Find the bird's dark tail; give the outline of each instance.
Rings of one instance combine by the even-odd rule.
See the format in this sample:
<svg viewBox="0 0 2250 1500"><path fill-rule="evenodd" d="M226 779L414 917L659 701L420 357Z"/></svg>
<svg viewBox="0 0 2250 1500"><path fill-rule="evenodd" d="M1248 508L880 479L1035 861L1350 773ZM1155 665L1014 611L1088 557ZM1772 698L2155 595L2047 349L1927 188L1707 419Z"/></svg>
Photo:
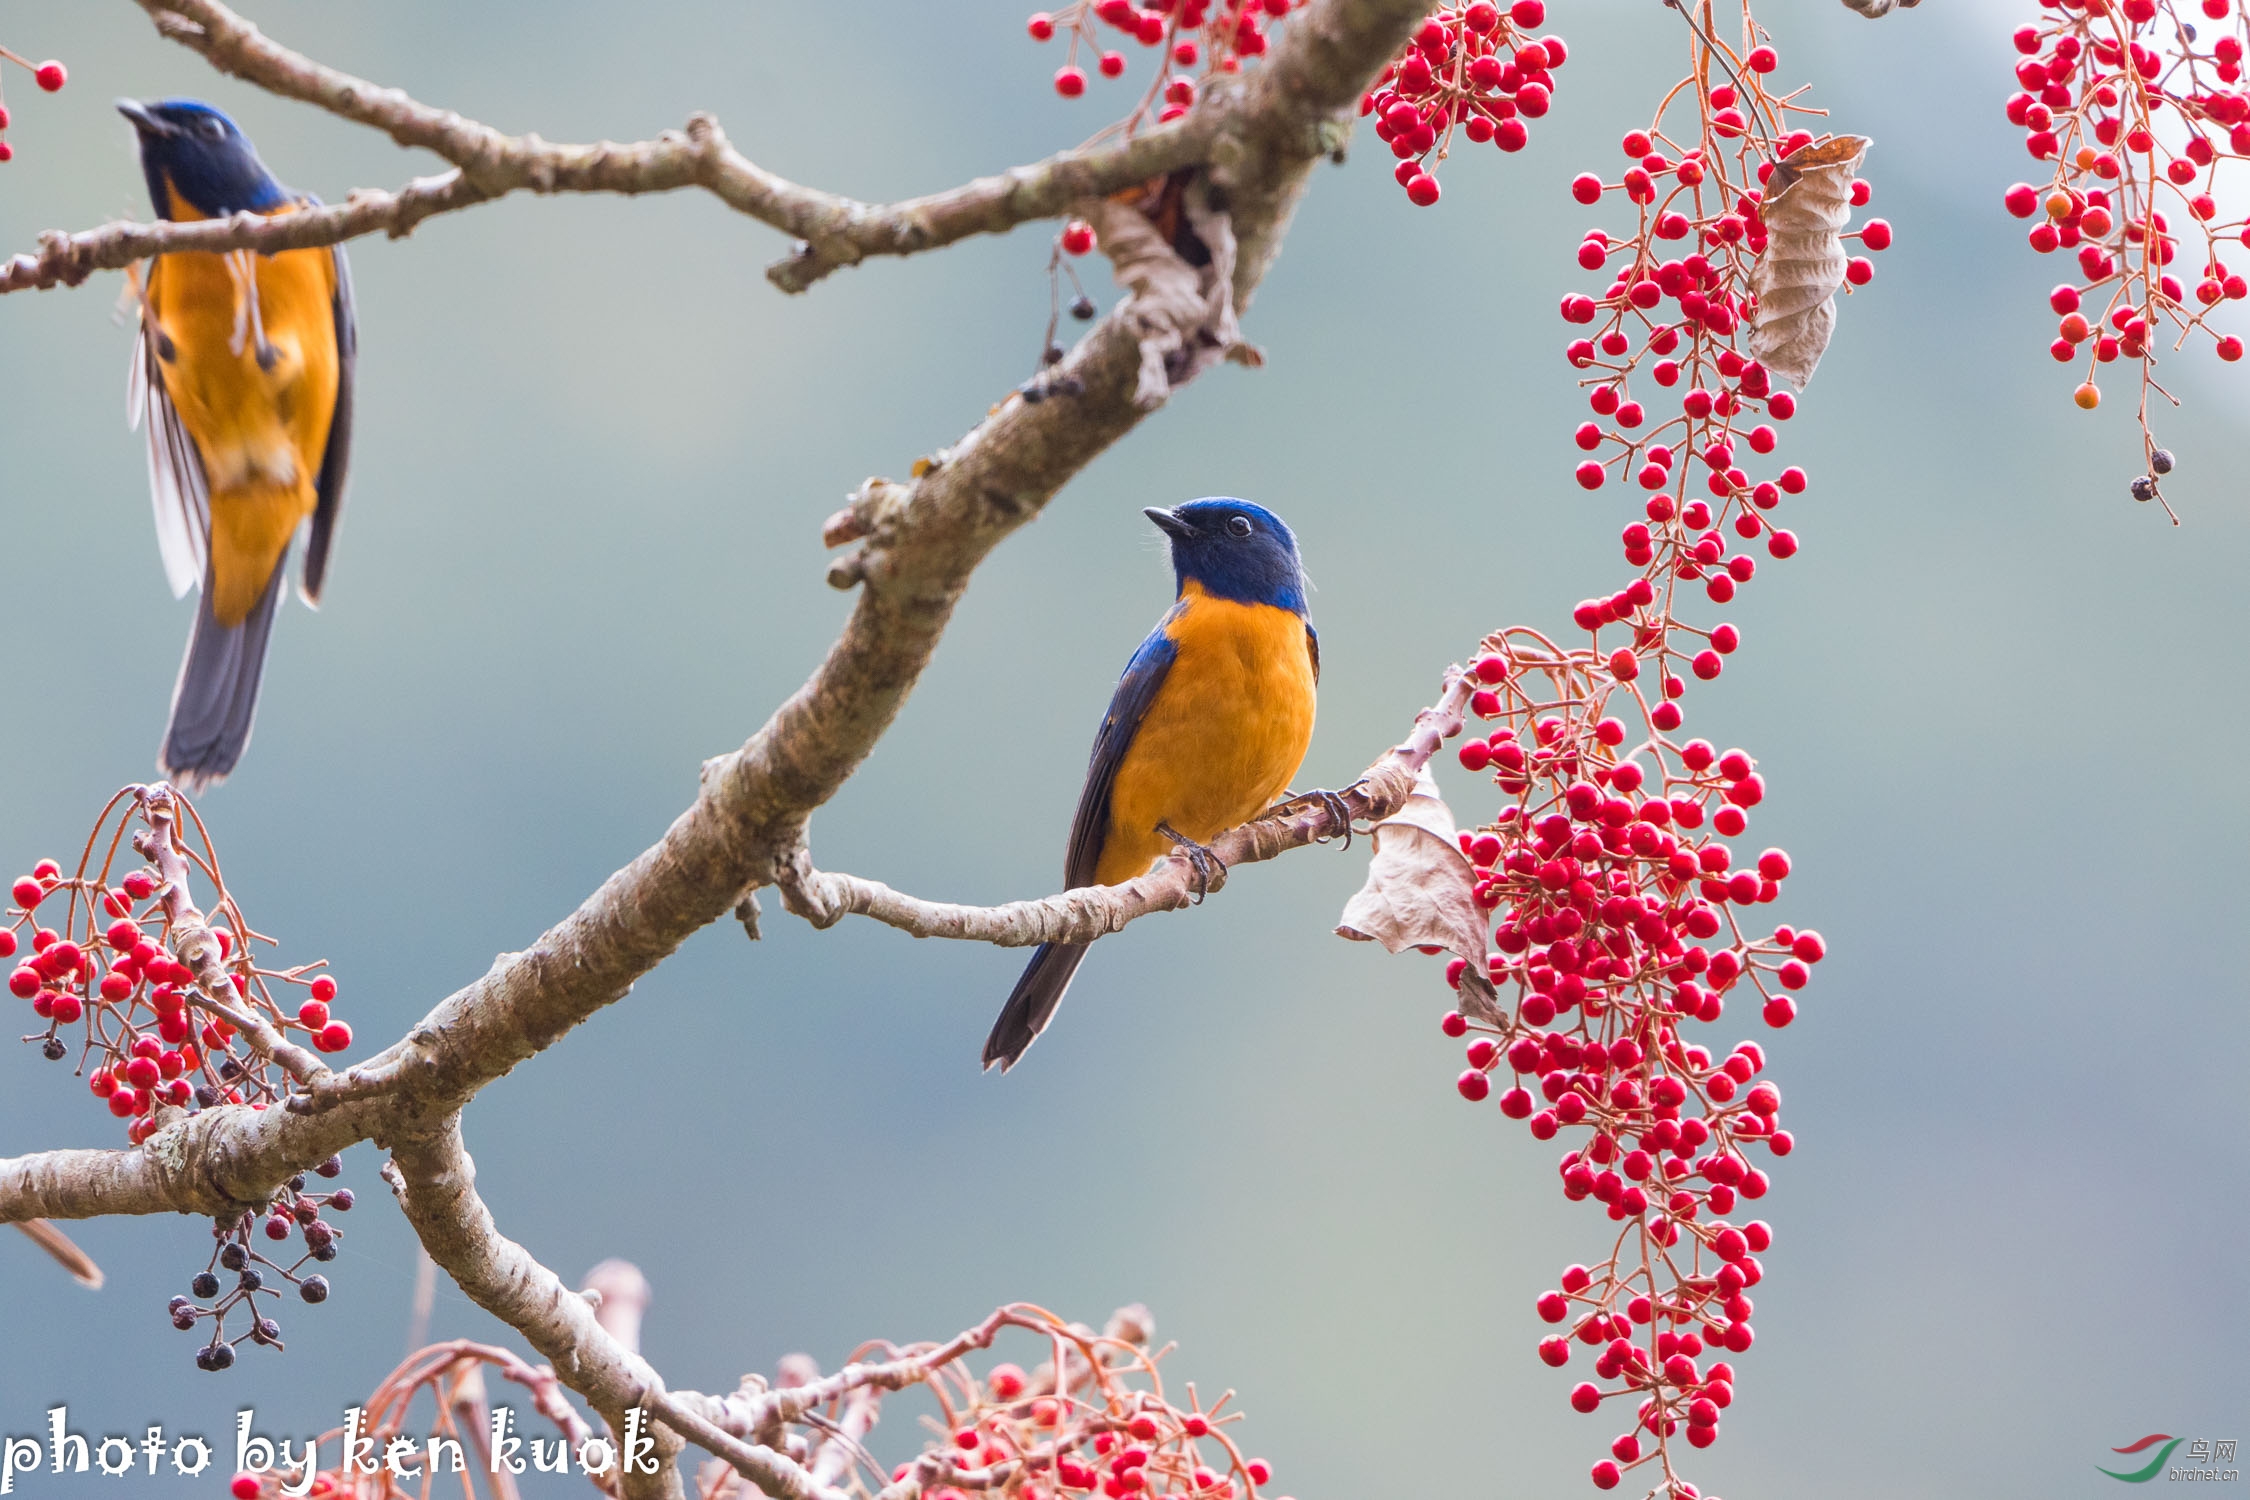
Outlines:
<svg viewBox="0 0 2250 1500"><path fill-rule="evenodd" d="M277 564L260 600L241 623L231 628L219 623L211 608L214 591L208 574L200 595L195 622L175 688L158 766L167 777L192 794L222 779L234 768L250 739L268 641L284 588L285 565Z"/></svg>
<svg viewBox="0 0 2250 1500"><path fill-rule="evenodd" d="M1088 950L1087 944L1041 944L1012 991L984 1047L983 1060L987 1069L997 1063L1004 1072L1016 1063L1048 1023Z"/></svg>

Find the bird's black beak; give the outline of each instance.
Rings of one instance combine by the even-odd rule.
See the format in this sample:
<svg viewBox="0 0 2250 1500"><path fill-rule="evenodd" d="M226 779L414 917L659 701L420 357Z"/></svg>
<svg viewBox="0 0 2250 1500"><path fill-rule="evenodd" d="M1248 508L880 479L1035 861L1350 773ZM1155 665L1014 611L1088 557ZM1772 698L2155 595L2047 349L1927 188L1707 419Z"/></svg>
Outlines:
<svg viewBox="0 0 2250 1500"><path fill-rule="evenodd" d="M118 99L115 103L116 108L143 137L167 138L179 134L179 127L155 115L145 104L131 99Z"/></svg>
<svg viewBox="0 0 2250 1500"><path fill-rule="evenodd" d="M1194 527L1171 510L1157 507L1144 508L1144 515L1174 540L1191 540L1195 535Z"/></svg>

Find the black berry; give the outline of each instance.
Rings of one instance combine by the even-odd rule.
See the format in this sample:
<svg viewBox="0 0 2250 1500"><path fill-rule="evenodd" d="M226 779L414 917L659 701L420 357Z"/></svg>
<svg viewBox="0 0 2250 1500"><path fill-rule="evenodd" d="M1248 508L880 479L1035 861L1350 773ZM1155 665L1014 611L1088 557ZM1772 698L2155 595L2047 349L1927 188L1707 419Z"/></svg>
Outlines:
<svg viewBox="0 0 2250 1500"><path fill-rule="evenodd" d="M299 1294L303 1301L309 1304L317 1304L325 1301L329 1295L330 1285L325 1277L317 1274L305 1277L299 1286Z"/></svg>
<svg viewBox="0 0 2250 1500"><path fill-rule="evenodd" d="M197 1275L191 1283L191 1291L196 1297L207 1301L217 1296L220 1289L219 1277L207 1271Z"/></svg>

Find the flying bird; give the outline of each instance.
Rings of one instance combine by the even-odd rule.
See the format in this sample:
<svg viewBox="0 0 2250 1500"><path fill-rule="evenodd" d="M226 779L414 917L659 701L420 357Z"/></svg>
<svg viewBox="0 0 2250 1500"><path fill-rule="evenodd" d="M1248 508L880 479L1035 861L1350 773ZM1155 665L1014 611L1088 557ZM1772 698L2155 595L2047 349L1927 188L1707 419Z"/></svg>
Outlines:
<svg viewBox="0 0 2250 1500"><path fill-rule="evenodd" d="M1211 498L1144 512L1167 536L1177 581L1176 603L1136 651L1119 682L1097 736L1065 856L1067 887L1116 884L1144 873L1157 858L1182 848L1204 872L1209 841L1265 811L1285 792L1310 743L1319 670L1318 639L1307 615L1306 586L1295 538L1279 516L1239 499ZM1047 1025L1087 951L1087 944L1040 945L1008 999L983 1050L984 1066L1012 1067Z"/></svg>
<svg viewBox="0 0 2250 1500"><path fill-rule="evenodd" d="M200 589L197 613L174 692L158 765L189 792L217 782L235 768L250 738L268 641L282 594L286 555L293 538L309 522L300 592L309 605L318 605L344 494L350 444L356 329L348 264L341 246L282 251L170 252L156 257L143 283L141 323L130 376L129 419L146 427L149 474L160 552L175 597ZM277 183L234 122L209 104L176 98L151 104L121 99L116 106L134 127L153 208L164 219L182 223L251 212L271 217L318 201Z"/></svg>

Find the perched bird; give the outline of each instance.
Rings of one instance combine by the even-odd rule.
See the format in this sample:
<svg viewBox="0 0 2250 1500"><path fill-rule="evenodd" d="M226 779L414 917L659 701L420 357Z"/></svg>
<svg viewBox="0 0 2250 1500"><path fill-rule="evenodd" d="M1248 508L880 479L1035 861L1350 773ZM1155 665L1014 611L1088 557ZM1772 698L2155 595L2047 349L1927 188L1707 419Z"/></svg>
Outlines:
<svg viewBox="0 0 2250 1500"><path fill-rule="evenodd" d="M1238 499L1212 498L1144 512L1167 535L1177 580L1177 601L1132 657L1114 693L1095 743L1068 844L1064 877L1068 888L1114 884L1134 878L1177 846L1207 875L1208 841L1258 815L1279 799L1303 759L1314 727L1319 642L1307 615L1306 585L1294 536L1277 515ZM1000 1014L983 1051L984 1065L1011 1068L1047 1024L1088 949L1083 943L1039 946Z"/></svg>
<svg viewBox="0 0 2250 1500"><path fill-rule="evenodd" d="M174 595L202 591L158 762L166 775L192 792L232 771L250 738L266 647L281 596L285 554L298 529L310 520L301 587L306 603L317 606L345 491L357 332L347 262L341 247L284 251L174 252L158 256L146 275L128 413L136 427L146 417L149 472L160 550ZM280 186L234 123L216 108L190 99L116 104L133 126L156 214L172 221L285 213L314 200Z"/></svg>

